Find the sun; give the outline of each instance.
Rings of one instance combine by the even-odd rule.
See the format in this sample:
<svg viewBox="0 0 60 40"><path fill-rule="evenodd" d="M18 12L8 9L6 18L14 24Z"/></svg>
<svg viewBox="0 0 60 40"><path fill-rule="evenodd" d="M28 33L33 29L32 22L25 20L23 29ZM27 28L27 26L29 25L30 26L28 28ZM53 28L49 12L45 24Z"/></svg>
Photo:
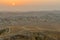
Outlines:
<svg viewBox="0 0 60 40"><path fill-rule="evenodd" d="M15 6L17 4L14 2L13 1L12 6Z"/></svg>

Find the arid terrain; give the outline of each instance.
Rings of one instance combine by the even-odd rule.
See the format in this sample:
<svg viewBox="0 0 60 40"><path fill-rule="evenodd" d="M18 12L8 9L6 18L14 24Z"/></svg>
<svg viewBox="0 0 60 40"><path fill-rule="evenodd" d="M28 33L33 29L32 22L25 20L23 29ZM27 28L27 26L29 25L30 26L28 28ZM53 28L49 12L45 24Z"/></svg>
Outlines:
<svg viewBox="0 0 60 40"><path fill-rule="evenodd" d="M37 12L31 11L33 12L0 12L0 40L60 40L60 11L35 11Z"/></svg>

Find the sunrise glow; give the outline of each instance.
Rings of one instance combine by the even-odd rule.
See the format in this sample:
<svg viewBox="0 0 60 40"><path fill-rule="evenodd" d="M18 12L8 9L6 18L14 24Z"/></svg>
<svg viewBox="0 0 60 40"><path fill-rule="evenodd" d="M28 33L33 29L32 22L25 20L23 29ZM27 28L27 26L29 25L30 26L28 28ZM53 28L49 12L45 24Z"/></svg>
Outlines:
<svg viewBox="0 0 60 40"><path fill-rule="evenodd" d="M15 6L20 5L24 5L32 2L29 0L0 0L0 4L6 5Z"/></svg>
<svg viewBox="0 0 60 40"><path fill-rule="evenodd" d="M55 1L55 3L59 1L53 0L0 0L0 4L12 6L16 6L20 5L18 6L22 5L26 5L29 4L27 5L34 4L38 4L36 3L43 5L43 4L54 3Z"/></svg>
<svg viewBox="0 0 60 40"><path fill-rule="evenodd" d="M12 5L13 6L17 5L13 2Z"/></svg>

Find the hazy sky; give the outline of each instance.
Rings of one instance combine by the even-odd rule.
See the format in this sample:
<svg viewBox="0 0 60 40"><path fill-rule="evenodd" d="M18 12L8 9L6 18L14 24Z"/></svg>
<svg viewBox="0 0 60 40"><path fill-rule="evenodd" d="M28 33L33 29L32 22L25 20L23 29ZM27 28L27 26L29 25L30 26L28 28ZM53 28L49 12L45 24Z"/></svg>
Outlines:
<svg viewBox="0 0 60 40"><path fill-rule="evenodd" d="M60 10L60 0L0 0L0 11L34 11L47 10Z"/></svg>

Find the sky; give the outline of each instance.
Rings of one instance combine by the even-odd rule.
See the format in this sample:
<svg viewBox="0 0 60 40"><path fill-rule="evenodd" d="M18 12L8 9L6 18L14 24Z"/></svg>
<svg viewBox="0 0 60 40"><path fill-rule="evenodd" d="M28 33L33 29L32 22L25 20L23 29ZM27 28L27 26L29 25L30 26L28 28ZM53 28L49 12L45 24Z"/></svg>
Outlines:
<svg viewBox="0 0 60 40"><path fill-rule="evenodd" d="M60 0L0 0L0 11L34 11L47 10L60 10Z"/></svg>

